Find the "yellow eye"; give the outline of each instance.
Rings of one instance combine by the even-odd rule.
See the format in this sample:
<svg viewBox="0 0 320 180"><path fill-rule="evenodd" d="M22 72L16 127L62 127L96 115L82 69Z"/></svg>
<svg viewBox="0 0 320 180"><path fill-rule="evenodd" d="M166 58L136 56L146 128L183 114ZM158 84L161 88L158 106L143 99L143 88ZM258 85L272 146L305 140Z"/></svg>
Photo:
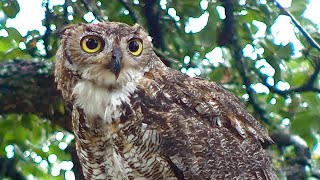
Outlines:
<svg viewBox="0 0 320 180"><path fill-rule="evenodd" d="M135 39L130 40L128 43L128 48L131 53L135 56L139 56L142 52L143 46L142 41L139 39L133 38Z"/></svg>
<svg viewBox="0 0 320 180"><path fill-rule="evenodd" d="M95 53L102 50L104 46L104 41L98 36L93 35L89 35L84 37L83 37L80 42L81 47L83 50L84 51L88 53Z"/></svg>

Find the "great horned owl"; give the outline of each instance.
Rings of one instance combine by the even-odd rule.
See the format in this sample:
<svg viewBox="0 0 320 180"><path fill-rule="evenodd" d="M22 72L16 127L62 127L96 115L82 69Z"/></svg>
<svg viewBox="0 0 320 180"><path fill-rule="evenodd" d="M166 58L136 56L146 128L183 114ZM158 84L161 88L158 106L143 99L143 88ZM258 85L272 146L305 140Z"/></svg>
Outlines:
<svg viewBox="0 0 320 180"><path fill-rule="evenodd" d="M239 99L216 83L196 78L192 78L180 72L165 66L153 50L151 39L139 25L130 26L122 23L111 22L107 23L73 25L65 28L61 33L62 38L61 45L58 51L55 69L55 79L64 99L73 105L72 118L77 150L85 178L90 179L226 179L277 179L270 161L260 143L266 141L272 141L259 122L245 110Z"/></svg>

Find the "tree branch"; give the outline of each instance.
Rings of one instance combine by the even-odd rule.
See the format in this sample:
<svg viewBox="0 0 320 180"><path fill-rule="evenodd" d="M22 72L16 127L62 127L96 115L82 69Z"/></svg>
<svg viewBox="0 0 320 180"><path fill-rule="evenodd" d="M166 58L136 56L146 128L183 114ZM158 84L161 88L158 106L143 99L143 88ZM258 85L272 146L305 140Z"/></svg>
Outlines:
<svg viewBox="0 0 320 180"><path fill-rule="evenodd" d="M165 50L165 45L163 37L164 37L163 30L161 23L160 17L160 9L159 0L142 0L142 2L144 5L142 8L143 14L144 14L146 18L146 22L149 34L153 39L153 43L155 48L161 51ZM164 59L161 60L168 66L170 66L170 62Z"/></svg>
<svg viewBox="0 0 320 180"><path fill-rule="evenodd" d="M92 12L92 13L100 22L104 22L105 21L102 15L101 16L101 12L96 10L93 8L91 3L92 1L85 0L81 0L81 1L84 5L86 9L90 12Z"/></svg>
<svg viewBox="0 0 320 180"><path fill-rule="evenodd" d="M63 25L68 25L69 23L69 19L68 18L69 14L68 9L67 9L70 3L70 0L65 0L65 3L63 5Z"/></svg>
<svg viewBox="0 0 320 180"><path fill-rule="evenodd" d="M281 6L282 5L278 3L277 0L274 0L274 2L279 9L280 9L282 13L290 17L295 26L296 26L303 35L307 40L310 44L311 46L315 48L320 52L320 46L311 36L300 24L299 22L291 13Z"/></svg>
<svg viewBox="0 0 320 180"><path fill-rule="evenodd" d="M9 159L5 157L0 157L0 178L4 178L9 177L16 180L24 180L26 179L21 172L20 173L18 169L17 171L16 160L17 159L13 158Z"/></svg>
<svg viewBox="0 0 320 180"><path fill-rule="evenodd" d="M181 66L181 62L176 59L170 57L162 51L156 48L153 48L153 49L158 56L159 56L162 61L166 61L171 63L170 64L174 63L176 64L180 64Z"/></svg>
<svg viewBox="0 0 320 180"><path fill-rule="evenodd" d="M129 12L129 14L135 24L136 22L137 24L138 20L137 15L135 13L128 4L128 2L124 0L118 0L119 3L126 8Z"/></svg>
<svg viewBox="0 0 320 180"><path fill-rule="evenodd" d="M44 25L46 28L46 30L42 38L43 39L43 43L45 47L46 55L45 57L48 58L52 57L54 55L49 47L50 43L50 37L52 32L50 26L50 22L52 14L51 13L49 7L49 0L45 3L45 14Z"/></svg>
<svg viewBox="0 0 320 180"><path fill-rule="evenodd" d="M291 157L285 160L285 164L281 170L281 171L285 173L287 177L287 179L304 179L305 175L305 167L308 166L311 168L311 172L315 170L311 167L310 161L311 157L311 153L307 144L300 136L291 134L287 131L287 130L284 129L274 132L270 135L273 140L280 150L288 146L293 146L294 148L295 153L295 157Z"/></svg>
<svg viewBox="0 0 320 180"><path fill-rule="evenodd" d="M247 72L247 68L243 57L242 50L239 44L237 37L235 33L236 31L234 26L235 22L233 13L234 9L231 0L221 0L222 5L225 9L226 18L225 18L224 22L224 26L222 31L226 36L225 35L223 41L218 44L229 46L233 54L235 59L235 63L237 64L237 69L239 73L246 88L246 90L249 96L249 103L253 106L254 110L259 116L260 119L265 122L269 124L271 124L268 118L265 117L266 112L256 101L254 97L254 92L252 88L251 89L251 84L252 84Z"/></svg>
<svg viewBox="0 0 320 180"><path fill-rule="evenodd" d="M318 57L317 60L315 62L314 72L312 73L306 83L302 85L297 87L293 87L287 90L281 90L271 85L267 82L267 76L262 74L259 72L256 73L258 74L260 79L265 86L268 87L271 92L278 94L284 97L286 97L291 94L297 92L309 92L311 91L320 93L320 88L316 87L315 88L315 83L319 74L320 70L320 61Z"/></svg>
<svg viewBox="0 0 320 180"><path fill-rule="evenodd" d="M163 32L162 29L160 22L160 13L159 0L144 0L142 1L144 5L143 8L143 14L145 15L146 19L147 26L149 31L148 31L150 35L153 39L154 40L153 43L156 48L163 50L164 48Z"/></svg>
<svg viewBox="0 0 320 180"><path fill-rule="evenodd" d="M74 140L69 146L67 150L68 150L71 155L72 162L74 163L73 170L75 174L75 179L78 180L85 180L82 169L82 165L81 167L80 163L76 150L76 146Z"/></svg>
<svg viewBox="0 0 320 180"><path fill-rule="evenodd" d="M46 119L50 120L53 124L58 125L72 133L72 128L70 111L65 105L60 93L56 90L56 86L54 82L52 63L47 61L11 60L13 61L6 61L0 64L0 114L16 113L21 114L28 113L32 113Z"/></svg>
<svg viewBox="0 0 320 180"><path fill-rule="evenodd" d="M11 60L13 61L6 61L0 64L0 115L11 113L23 114L30 113L37 115L45 119L50 120L52 124L59 126L72 133L72 125L70 109L65 105L60 93L56 89L56 85L54 82L52 62L44 61ZM73 162L76 179L84 179L82 173L81 167L76 153L75 146L71 144L69 152L71 153Z"/></svg>

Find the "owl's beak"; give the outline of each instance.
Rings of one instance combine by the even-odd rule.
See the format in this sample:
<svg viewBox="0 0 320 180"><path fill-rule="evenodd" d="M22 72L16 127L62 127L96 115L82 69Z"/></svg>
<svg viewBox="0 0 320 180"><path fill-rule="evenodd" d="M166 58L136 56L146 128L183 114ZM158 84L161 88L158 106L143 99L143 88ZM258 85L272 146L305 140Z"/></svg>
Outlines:
<svg viewBox="0 0 320 180"><path fill-rule="evenodd" d="M112 73L114 73L116 80L118 79L120 72L122 68L122 52L120 48L121 47L114 47L112 51L111 62L107 65L107 69L108 67Z"/></svg>

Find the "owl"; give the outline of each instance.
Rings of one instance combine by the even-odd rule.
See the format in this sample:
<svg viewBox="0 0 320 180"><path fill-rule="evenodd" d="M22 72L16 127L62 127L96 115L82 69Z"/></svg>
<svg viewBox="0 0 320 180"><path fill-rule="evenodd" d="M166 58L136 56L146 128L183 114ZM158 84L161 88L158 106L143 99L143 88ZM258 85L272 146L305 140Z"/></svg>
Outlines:
<svg viewBox="0 0 320 180"><path fill-rule="evenodd" d="M65 100L72 105L72 120L77 152L85 179L113 179L117 180L136 179L193 179L197 180L206 179L265 179L269 180L277 178L270 160L260 143L267 141L272 142L266 131L258 121L246 111L238 98L217 83L190 77L180 72L165 66L154 52L151 39L139 24L131 26L116 22L71 25L61 31L61 45L57 53L57 59L55 65L55 81Z"/></svg>

